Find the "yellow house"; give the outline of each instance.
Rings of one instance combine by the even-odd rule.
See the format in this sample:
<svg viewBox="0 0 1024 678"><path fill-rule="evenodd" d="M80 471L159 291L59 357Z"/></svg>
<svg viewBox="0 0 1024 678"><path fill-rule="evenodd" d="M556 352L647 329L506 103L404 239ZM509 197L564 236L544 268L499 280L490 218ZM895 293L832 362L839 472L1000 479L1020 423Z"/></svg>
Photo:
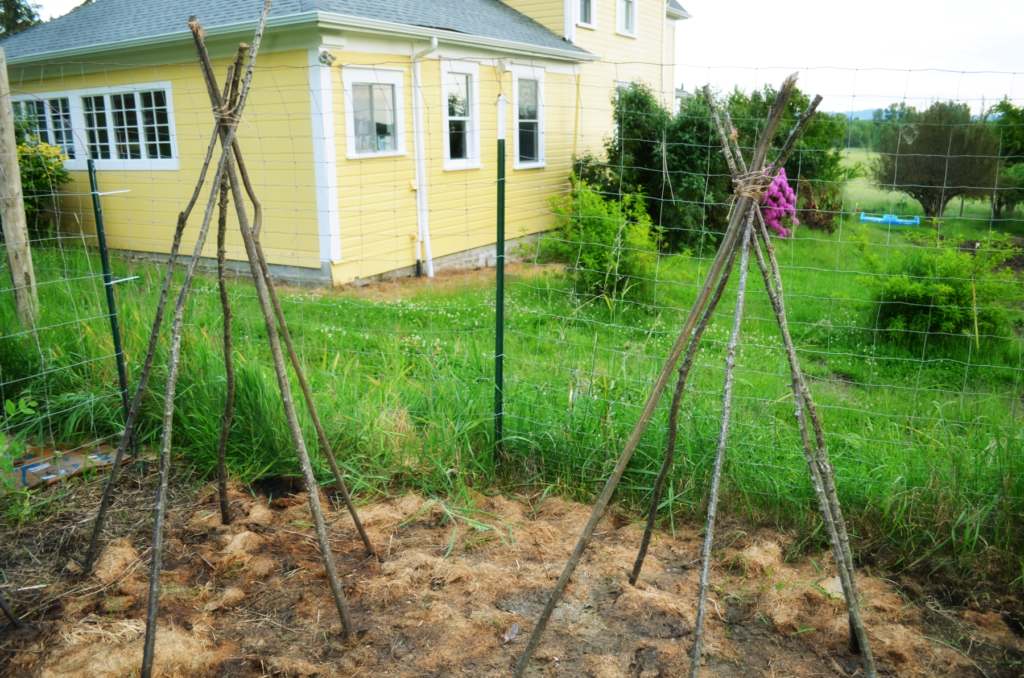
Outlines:
<svg viewBox="0 0 1024 678"><path fill-rule="evenodd" d="M589 149L598 152L613 129L610 97L620 83L643 80L673 106L675 23L690 16L673 0L277 0L271 12L239 138L265 214L263 244L276 274L294 280L341 284L384 274L432 273L448 265L486 263L495 250L497 104L499 95L506 96L508 140L506 233L511 240L550 227L549 198L568 189L572 154ZM85 159L92 157L97 167L109 245L138 257L160 257L169 251L177 215L192 194L212 128L212 114L187 23L193 12L203 25L218 76L222 78L239 41L250 41L262 4L261 0L101 0L5 40L14 105L33 120L40 139L65 148L72 177L57 217L63 233L93 232ZM208 186L183 241L183 254L193 248ZM246 260L239 236L230 235L227 255L239 266ZM215 257L215 238L209 238L203 257Z"/></svg>

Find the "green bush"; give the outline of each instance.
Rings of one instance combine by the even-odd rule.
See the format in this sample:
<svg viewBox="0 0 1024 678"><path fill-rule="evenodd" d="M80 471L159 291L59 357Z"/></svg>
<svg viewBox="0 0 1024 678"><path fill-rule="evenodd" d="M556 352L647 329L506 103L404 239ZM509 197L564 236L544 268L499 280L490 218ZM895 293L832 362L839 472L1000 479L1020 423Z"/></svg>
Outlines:
<svg viewBox="0 0 1024 678"><path fill-rule="evenodd" d="M893 343L920 343L927 339L941 343L969 338L980 345L981 337L1006 338L1021 321L1019 303L1024 300L1024 292L1014 272L1005 267L1006 262L1020 253L1004 236L992 235L979 242L967 241L957 238L944 239L934 233L908 235L906 247L895 248L885 263L874 254L866 254L868 269L873 275L861 278L874 300L869 312L878 329L883 330Z"/></svg>
<svg viewBox="0 0 1024 678"><path fill-rule="evenodd" d="M653 276L658 254L658 230L653 226L641 194L623 194L620 200L607 200L589 184L573 177L574 189L568 196L552 198L552 210L557 215L556 230L544 242L542 253L545 257L566 262L569 276L577 294L648 302L653 299Z"/></svg>

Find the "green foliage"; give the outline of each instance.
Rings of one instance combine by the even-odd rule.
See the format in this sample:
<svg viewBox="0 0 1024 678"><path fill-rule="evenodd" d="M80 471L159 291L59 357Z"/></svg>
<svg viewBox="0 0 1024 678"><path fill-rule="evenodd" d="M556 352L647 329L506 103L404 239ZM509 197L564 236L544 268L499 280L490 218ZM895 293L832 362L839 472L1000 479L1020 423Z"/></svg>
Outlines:
<svg viewBox="0 0 1024 678"><path fill-rule="evenodd" d="M653 300L653 274L658 255L658 233L646 211L643 195L625 193L620 200L606 199L585 181L578 181L569 196L552 198L552 210L557 216L555 237L545 242L543 254L568 263L569 275L577 294L643 301Z"/></svg>
<svg viewBox="0 0 1024 678"><path fill-rule="evenodd" d="M888 190L906 192L920 203L927 217L941 218L948 203L957 196L974 197L990 194L995 180L998 146L986 121L973 121L969 105L953 102L935 102L926 110L920 112L910 105L897 110L890 107L890 114L880 127L877 147L878 155L871 161L870 174L872 181Z"/></svg>
<svg viewBox="0 0 1024 678"><path fill-rule="evenodd" d="M868 314L893 343L915 345L925 341L943 343L962 343L965 337L980 346L981 338L998 341L1010 335L1014 326L1020 323L1022 313L1014 306L1024 300L1024 293L1014 273L1004 267L1007 261L1020 253L1005 236L993 235L975 243L957 238L944 239L933 233L908 236L906 246L896 249L884 263L877 255L867 253L868 270L874 275L862 277L862 281L874 298Z"/></svg>
<svg viewBox="0 0 1024 678"><path fill-rule="evenodd" d="M36 10L40 6L24 0L0 0L0 41L40 23L40 19Z"/></svg>
<svg viewBox="0 0 1024 678"><path fill-rule="evenodd" d="M996 189L993 194L992 206L995 219L1001 219L1004 208L1012 213L1018 204L1024 203L1024 107L1019 107L1005 99L989 109L992 119L991 130L999 148L999 174Z"/></svg>
<svg viewBox="0 0 1024 678"><path fill-rule="evenodd" d="M70 173L64 168L64 162L68 159L61 148L29 137L25 142L18 145L19 163L24 199L26 218L30 239L36 240L50 237L53 225L48 213L56 204L60 186L71 182Z"/></svg>

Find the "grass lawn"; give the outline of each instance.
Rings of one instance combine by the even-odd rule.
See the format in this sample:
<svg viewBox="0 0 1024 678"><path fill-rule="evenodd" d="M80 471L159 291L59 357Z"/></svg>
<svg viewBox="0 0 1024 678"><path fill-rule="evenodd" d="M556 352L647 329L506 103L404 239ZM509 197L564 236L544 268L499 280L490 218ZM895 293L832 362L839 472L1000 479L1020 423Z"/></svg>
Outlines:
<svg viewBox="0 0 1024 678"><path fill-rule="evenodd" d="M507 284L505 426L507 462L496 467L492 452L494 287L488 275L440 276L429 284L395 284L336 290L284 289L285 309L328 431L357 493L379 493L398 483L443 493L496 482L548 484L583 500L598 492L631 429L701 282L708 260L674 254L659 260L655 301L649 305L581 299L557 272L526 267L512 270ZM775 243L783 270L790 327L825 423L842 499L862 544L878 539L899 549L906 560L924 558L968 569L991 549L1005 556L1006 571L1020 570L1024 508L1020 338L956 337L905 346L893 345L874 329L875 309L864 283L868 253L884 259L904 242L903 230L845 219L834 236L798 229L795 238ZM97 256L71 247L35 251L44 327L35 335L18 330L9 290L0 290L0 398L37 400L42 417L9 422L37 438L67 442L116 437L123 421ZM755 268L750 277L725 481L726 505L755 521L793 527L823 539L794 421L788 369L761 279ZM232 282L238 384L228 460L233 474L242 480L297 471L269 359L264 326L249 283ZM212 469L224 395L219 300L214 278L199 277L188 305L175 416L176 448L205 472ZM735 298L727 293L705 338L683 405L677 460L662 498L668 518L702 513L719 426L725 346ZM138 375L163 274L160 268L114 261L115 277L140 276L116 288L131 379ZM618 501L635 508L645 502L663 457L669 395L665 396L620 488ZM167 341L165 336L137 431L143 444L158 445ZM943 226L946 233L983 234L990 226L970 202L971 211ZM847 193L873 209L890 195L858 180ZM316 460L321 479L330 479L323 460ZM316 440L307 417L303 421L308 441Z"/></svg>

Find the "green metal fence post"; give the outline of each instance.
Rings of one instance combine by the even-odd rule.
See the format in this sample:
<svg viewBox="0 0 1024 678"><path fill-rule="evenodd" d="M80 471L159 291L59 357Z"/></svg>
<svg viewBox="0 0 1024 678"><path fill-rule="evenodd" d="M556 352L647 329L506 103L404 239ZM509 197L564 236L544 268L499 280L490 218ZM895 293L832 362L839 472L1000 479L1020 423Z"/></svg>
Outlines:
<svg viewBox="0 0 1024 678"><path fill-rule="evenodd" d="M504 347L504 277L505 255L505 156L506 98L503 94L498 97L497 126L498 130L497 151L497 227L496 258L496 301L495 352L495 417L494 424L495 464L499 464L499 458L503 436L503 369Z"/></svg>
<svg viewBox="0 0 1024 678"><path fill-rule="evenodd" d="M87 163L96 227L97 238L101 259L112 335L126 421L129 417L130 405L124 357L113 286L114 285L105 236L104 226L96 173L93 158L88 158ZM130 438L131 453L133 457L137 454L133 434Z"/></svg>

